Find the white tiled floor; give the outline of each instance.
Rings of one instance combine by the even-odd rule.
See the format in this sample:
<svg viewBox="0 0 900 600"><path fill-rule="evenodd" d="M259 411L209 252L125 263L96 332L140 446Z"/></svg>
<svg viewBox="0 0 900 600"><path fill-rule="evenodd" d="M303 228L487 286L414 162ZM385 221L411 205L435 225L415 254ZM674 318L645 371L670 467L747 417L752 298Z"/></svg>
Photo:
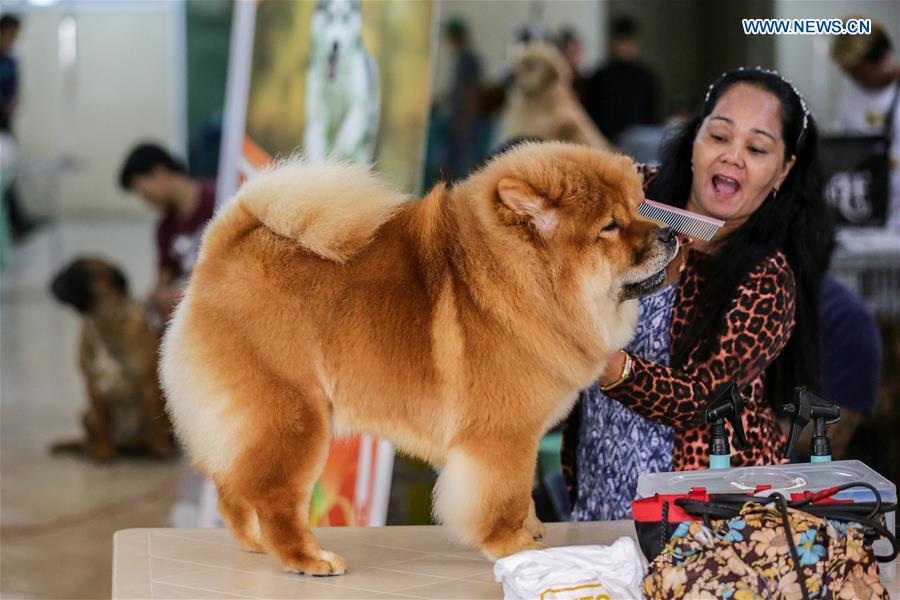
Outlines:
<svg viewBox="0 0 900 600"><path fill-rule="evenodd" d="M153 261L152 223L148 221L69 221L60 226L49 226L15 249L11 262L3 269L0 290L0 527L0 595L4 598L103 598L111 594L112 535L118 528L168 526L168 513L177 492L181 465L176 461L161 464L147 461L123 460L101 466L75 457L52 457L46 450L51 442L80 435L80 415L84 408L83 384L76 366L77 316L54 302L47 290L52 273L78 254L101 255L120 264L130 276L132 289L143 295L152 281Z"/></svg>

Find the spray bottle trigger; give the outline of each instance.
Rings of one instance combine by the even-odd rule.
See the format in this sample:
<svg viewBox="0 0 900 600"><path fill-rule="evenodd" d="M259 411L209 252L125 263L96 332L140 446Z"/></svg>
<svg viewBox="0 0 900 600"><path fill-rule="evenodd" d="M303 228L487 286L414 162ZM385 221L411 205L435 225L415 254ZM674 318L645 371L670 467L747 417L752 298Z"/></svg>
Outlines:
<svg viewBox="0 0 900 600"><path fill-rule="evenodd" d="M726 418L731 424L737 436L737 443L735 445L735 449L741 451L747 449L749 445L740 415L741 414L735 414Z"/></svg>
<svg viewBox="0 0 900 600"><path fill-rule="evenodd" d="M791 415L790 420L791 423L790 428L787 447L785 453L785 457L789 457L793 448L803 430L809 422L811 417L809 405L798 401L793 403L787 404L782 407L786 414Z"/></svg>

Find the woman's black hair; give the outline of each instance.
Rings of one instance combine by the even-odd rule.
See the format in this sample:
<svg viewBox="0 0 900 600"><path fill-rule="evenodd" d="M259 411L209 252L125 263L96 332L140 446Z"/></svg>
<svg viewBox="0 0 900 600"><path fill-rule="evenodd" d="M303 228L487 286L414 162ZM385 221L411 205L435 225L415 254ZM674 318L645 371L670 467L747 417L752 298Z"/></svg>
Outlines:
<svg viewBox="0 0 900 600"><path fill-rule="evenodd" d="M833 234L826 212L817 157L818 134L815 122L807 113L802 99L792 85L773 72L760 69L737 69L727 73L714 83L699 113L679 130L663 147L660 170L646 191L649 198L683 208L690 196L693 177L691 163L694 142L700 126L727 90L737 83L753 85L776 96L781 106L782 135L785 146L784 161L796 155L796 161L775 196L770 194L747 221L726 236L709 260L700 262L704 283L691 318L674 344L672 362L674 368L682 367L690 357L702 361L709 358L725 326L725 316L735 297L735 292L751 271L778 251L784 252L796 280L795 318L793 332L786 346L766 370L766 396L774 407L792 398L795 386L803 385L820 390L819 293L827 262L827 248ZM736 379L740 373L725 374Z"/></svg>

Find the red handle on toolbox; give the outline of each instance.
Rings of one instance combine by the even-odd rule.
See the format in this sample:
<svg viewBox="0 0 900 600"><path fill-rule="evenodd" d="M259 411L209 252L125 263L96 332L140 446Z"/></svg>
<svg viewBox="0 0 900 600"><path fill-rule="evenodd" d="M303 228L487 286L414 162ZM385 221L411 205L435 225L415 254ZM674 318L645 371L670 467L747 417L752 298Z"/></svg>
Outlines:
<svg viewBox="0 0 900 600"><path fill-rule="evenodd" d="M791 501L798 501L810 499L812 500L811 504L853 504L853 500L839 500L831 497L838 491L838 487L833 487L815 492L806 491L799 493L791 493Z"/></svg>
<svg viewBox="0 0 900 600"><path fill-rule="evenodd" d="M704 487L691 488L689 494L676 494L664 495L658 494L645 498L632 501L633 520L643 522L657 522L662 521L663 505L668 503L667 516L667 522L676 523L686 521L694 521L699 519L687 513L675 504L675 499L686 498L702 501L709 501L709 495Z"/></svg>

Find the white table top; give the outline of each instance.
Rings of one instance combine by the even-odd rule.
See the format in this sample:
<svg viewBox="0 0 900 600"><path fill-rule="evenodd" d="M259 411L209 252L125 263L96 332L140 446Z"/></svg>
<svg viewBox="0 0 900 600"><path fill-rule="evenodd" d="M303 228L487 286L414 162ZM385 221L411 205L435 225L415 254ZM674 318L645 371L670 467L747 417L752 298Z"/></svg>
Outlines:
<svg viewBox="0 0 900 600"><path fill-rule="evenodd" d="M461 546L450 539L441 526L405 526L373 528L322 528L315 531L325 548L342 554L350 562L347 575L332 577L306 577L285 572L272 556L242 552L225 529L130 529L117 532L114 538L113 599L217 598L502 598L502 587L493 579L493 563L483 558L477 551ZM635 537L631 520L593 523L549 523L546 542L553 546L588 544L609 544L624 535ZM882 579L892 596L900 595L900 582L896 577L896 564Z"/></svg>

